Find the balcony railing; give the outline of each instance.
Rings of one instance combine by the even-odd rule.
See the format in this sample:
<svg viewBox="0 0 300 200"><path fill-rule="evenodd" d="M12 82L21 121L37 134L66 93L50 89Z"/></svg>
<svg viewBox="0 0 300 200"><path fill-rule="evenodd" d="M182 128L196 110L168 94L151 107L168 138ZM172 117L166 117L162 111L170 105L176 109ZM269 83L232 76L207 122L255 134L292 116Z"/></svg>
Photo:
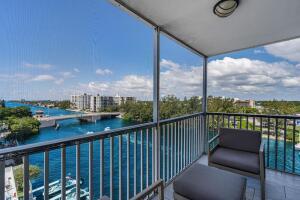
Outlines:
<svg viewBox="0 0 300 200"><path fill-rule="evenodd" d="M97 199L105 195L110 197L110 199L129 199L141 192L155 182L160 177L168 184L177 175L201 156L204 151L203 116L200 112L196 114L161 121L159 124L155 123L149 123L86 135L82 135L74 137L27 145L4 149L0 150L0 199L5 199L5 161L12 159L22 158L23 162L23 199L31 199L33 196L30 181L29 168L30 164L41 163L43 170L43 195L45 200L49 199L49 182L51 173L50 162L56 162L60 171L61 191L61 199L66 199L67 192L66 186L67 166L71 166L76 175L76 193L80 194L82 173L88 174L88 185L89 199ZM73 163L71 152L76 157ZM43 156L36 157L37 154L43 154ZM79 194L75 199L80 199Z"/></svg>
<svg viewBox="0 0 300 200"><path fill-rule="evenodd" d="M262 132L262 134L265 146L265 152L266 167L276 170L288 173L296 174L300 175L300 156L299 158L300 151L296 149L295 145L300 142L300 127L297 127L297 120L300 120L300 116L274 115L241 114L219 113L207 113L207 123L209 138L213 137L217 134L217 130L221 127L227 127L241 129L257 130Z"/></svg>
<svg viewBox="0 0 300 200"><path fill-rule="evenodd" d="M5 161L12 159L18 159L22 158L23 162L24 183L23 192L24 199L30 199L32 195L30 184L29 165L38 163L42 165L43 170L44 199L49 199L49 178L51 174L50 163L56 162L60 171L61 189L61 199L66 199L66 187L67 165L76 176L76 195L81 192L81 178L87 173L89 199L97 199L105 195L113 199L130 199L154 184L160 177L167 185L186 168L199 158L203 154L206 144L206 138L210 139L216 135L220 127L225 127L256 130L262 131L265 144L266 167L289 173L300 174L300 159L295 146L299 138L299 129L296 125L297 120L300 120L299 116L264 115L246 114L207 113L206 120L207 131L208 135L204 134L204 117L202 113L195 114L161 121L158 123L148 123L86 135L82 135L70 138L9 148L0 150L0 178L1 184L0 199L5 199ZM43 156L36 157L37 154L43 154Z"/></svg>

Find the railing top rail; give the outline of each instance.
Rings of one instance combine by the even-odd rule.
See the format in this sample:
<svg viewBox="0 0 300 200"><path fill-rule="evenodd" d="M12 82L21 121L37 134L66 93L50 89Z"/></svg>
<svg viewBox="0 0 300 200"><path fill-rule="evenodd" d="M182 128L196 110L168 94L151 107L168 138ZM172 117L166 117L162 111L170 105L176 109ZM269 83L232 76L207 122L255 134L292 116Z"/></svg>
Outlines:
<svg viewBox="0 0 300 200"><path fill-rule="evenodd" d="M197 112L199 113L190 114L182 116L169 119L165 119L160 121L160 124L164 125L163 124L171 123L173 122L182 120L187 119L193 117L200 116L204 114L203 112Z"/></svg>
<svg viewBox="0 0 300 200"><path fill-rule="evenodd" d="M10 148L0 149L0 160L4 160L12 158L16 156L21 156L31 154L45 152L43 151L57 149L62 147L73 146L78 143L85 143L96 140L103 139L120 135L124 133L128 133L128 132L140 129L156 127L157 123L153 122L149 122L151 123L147 123L136 125L105 131L95 133L87 135L82 135L66 138L31 144L24 145ZM162 124L164 124L182 120L201 115L204 113L196 113L194 114L163 120L159 122Z"/></svg>
<svg viewBox="0 0 300 200"><path fill-rule="evenodd" d="M273 118L290 119L300 119L300 116L294 115L276 115L260 114L256 114L240 113L230 113L214 112L207 112L208 115L217 115L234 116L241 116L256 117L269 118Z"/></svg>
<svg viewBox="0 0 300 200"><path fill-rule="evenodd" d="M86 143L92 141L98 140L120 135L134 130L146 128L151 128L156 126L156 123L152 122L151 123L147 123L120 128L112 130L99 132L92 134L86 135L82 135L66 138L48 141L46 142L41 142L33 144L29 144L20 146L13 147L2 149L0 149L0 160L4 160L9 159L16 156L20 156L37 153L43 152L47 150L51 150L63 147L72 146L78 143Z"/></svg>

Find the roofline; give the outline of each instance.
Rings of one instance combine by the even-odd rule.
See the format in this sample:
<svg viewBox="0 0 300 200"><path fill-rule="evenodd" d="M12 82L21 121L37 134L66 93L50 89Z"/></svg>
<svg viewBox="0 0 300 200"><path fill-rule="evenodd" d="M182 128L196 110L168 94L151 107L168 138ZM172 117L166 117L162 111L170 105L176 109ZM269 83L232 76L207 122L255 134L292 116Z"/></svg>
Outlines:
<svg viewBox="0 0 300 200"><path fill-rule="evenodd" d="M148 25L154 28L159 26L161 32L166 36L171 39L178 43L180 45L196 54L205 58L209 58L226 54L236 52L253 48L261 47L267 45L275 44L276 43L283 42L291 40L300 38L300 35L298 36L291 37L286 39L278 40L247 47L228 51L215 54L213 54L207 55L197 50L177 37L165 30L154 22L146 17L140 13L131 8L123 2L119 0L109 0L113 5L121 7L121 9L125 10L128 13L147 24Z"/></svg>
<svg viewBox="0 0 300 200"><path fill-rule="evenodd" d="M161 27L155 23L151 20L145 17L145 16L131 8L124 3L119 0L109 0L113 5L121 7L124 10L128 13L152 27L155 28L155 27L159 27L160 28L160 32L164 34L164 35L178 43L180 45L188 49L194 53L202 57L208 57L208 56L192 47L177 37L165 30L163 29L165 28Z"/></svg>

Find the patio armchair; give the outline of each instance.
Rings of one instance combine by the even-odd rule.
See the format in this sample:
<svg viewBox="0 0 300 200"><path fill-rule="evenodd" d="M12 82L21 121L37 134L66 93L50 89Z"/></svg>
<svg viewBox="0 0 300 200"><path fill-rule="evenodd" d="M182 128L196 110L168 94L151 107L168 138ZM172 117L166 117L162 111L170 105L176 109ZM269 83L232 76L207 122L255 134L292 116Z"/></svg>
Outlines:
<svg viewBox="0 0 300 200"><path fill-rule="evenodd" d="M245 130L240 129L220 128L219 134L212 138L209 142L208 165L243 175L260 179L261 187L261 198L265 200L265 183L264 146L261 137L261 132L257 131ZM211 148L209 147L214 146Z"/></svg>

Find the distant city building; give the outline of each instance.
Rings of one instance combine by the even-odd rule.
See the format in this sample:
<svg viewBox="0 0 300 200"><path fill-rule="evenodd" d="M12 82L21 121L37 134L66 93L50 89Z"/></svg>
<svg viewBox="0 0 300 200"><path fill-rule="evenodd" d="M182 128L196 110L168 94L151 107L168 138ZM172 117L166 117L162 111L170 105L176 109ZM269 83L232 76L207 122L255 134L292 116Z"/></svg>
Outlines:
<svg viewBox="0 0 300 200"><path fill-rule="evenodd" d="M92 96L91 98L90 107L90 111L94 112L99 111L99 110L109 106L113 106L114 105L114 101L113 97L107 96L100 96L99 94L95 96Z"/></svg>
<svg viewBox="0 0 300 200"><path fill-rule="evenodd" d="M90 104L92 95L89 95L85 93L82 95L73 95L71 96L71 100L70 100L72 105L73 105L74 108L81 110L90 110Z"/></svg>
<svg viewBox="0 0 300 200"><path fill-rule="evenodd" d="M234 99L234 103L239 106L242 107L256 108L255 107L255 101L253 100L246 100Z"/></svg>
<svg viewBox="0 0 300 200"><path fill-rule="evenodd" d="M114 96L116 97L110 96L102 96L98 94L94 96L93 95L89 95L85 94L83 95L72 95L71 98L71 104L72 104L74 108L81 110L89 110L93 112L96 112L104 108L111 106L118 106L130 101L133 102L137 101L135 97L122 97L118 95ZM88 99L90 101L87 103Z"/></svg>
<svg viewBox="0 0 300 200"><path fill-rule="evenodd" d="M127 102L135 102L136 100L136 98L134 97L122 97L118 95L117 94L114 98L113 96L114 104L117 105L121 105L126 103Z"/></svg>

